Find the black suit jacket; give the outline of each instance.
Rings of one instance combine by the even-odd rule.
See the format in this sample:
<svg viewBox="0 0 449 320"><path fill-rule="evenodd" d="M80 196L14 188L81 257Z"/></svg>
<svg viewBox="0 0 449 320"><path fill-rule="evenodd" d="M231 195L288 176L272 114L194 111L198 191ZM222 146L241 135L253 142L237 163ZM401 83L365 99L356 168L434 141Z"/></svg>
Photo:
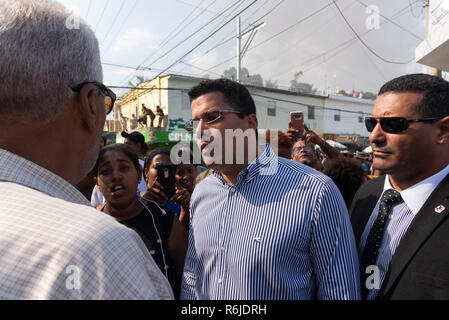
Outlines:
<svg viewBox="0 0 449 320"><path fill-rule="evenodd" d="M449 213L449 174L441 182L429 197L410 225L400 242L391 260L388 272L376 299L449 299L449 221L448 217ZM369 181L361 186L354 198L350 211L351 221L357 246L371 214L382 192L385 180L385 176ZM442 205L445 209L439 213L434 209Z"/></svg>

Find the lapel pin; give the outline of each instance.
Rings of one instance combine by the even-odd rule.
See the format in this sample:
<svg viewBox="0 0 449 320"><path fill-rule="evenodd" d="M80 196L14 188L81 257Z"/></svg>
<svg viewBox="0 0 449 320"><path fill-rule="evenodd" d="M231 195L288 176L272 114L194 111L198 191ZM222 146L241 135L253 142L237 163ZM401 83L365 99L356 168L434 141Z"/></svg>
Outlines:
<svg viewBox="0 0 449 320"><path fill-rule="evenodd" d="M440 214L442 212L446 209L443 205L438 205L440 206L435 207L435 209L434 209L436 213Z"/></svg>

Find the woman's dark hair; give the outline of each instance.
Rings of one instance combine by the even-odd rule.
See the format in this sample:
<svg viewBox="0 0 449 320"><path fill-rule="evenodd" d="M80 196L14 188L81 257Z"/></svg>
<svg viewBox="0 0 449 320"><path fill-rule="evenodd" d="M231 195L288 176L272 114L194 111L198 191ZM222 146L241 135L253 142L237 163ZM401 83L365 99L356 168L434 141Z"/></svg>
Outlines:
<svg viewBox="0 0 449 320"><path fill-rule="evenodd" d="M112 144L105 147L100 151L97 161L94 167L95 176L96 175L98 175L99 164L104 155L108 152L120 152L127 156L132 162L137 171L139 171L140 167L139 161L138 157L131 147L129 145L125 144L117 143L119 144Z"/></svg>
<svg viewBox="0 0 449 320"><path fill-rule="evenodd" d="M356 192L359 188L366 180L366 176L361 164L358 160L352 158L341 157L334 159L329 159L323 172L326 175L332 179L337 186L341 193L343 197L348 209L350 208L351 204Z"/></svg>
<svg viewBox="0 0 449 320"><path fill-rule="evenodd" d="M152 161L154 157L161 154L166 155L169 157L170 157L170 152L167 150L162 148L158 148L151 151L145 159L144 170L146 172L150 166Z"/></svg>

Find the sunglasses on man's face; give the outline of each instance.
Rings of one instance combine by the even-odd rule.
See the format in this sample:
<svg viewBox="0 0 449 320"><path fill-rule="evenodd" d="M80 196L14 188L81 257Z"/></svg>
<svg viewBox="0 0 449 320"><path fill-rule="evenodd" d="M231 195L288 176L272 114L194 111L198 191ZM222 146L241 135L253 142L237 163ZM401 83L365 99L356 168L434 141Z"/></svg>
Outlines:
<svg viewBox="0 0 449 320"><path fill-rule="evenodd" d="M397 134L402 132L408 129L409 123L420 122L431 122L429 123L435 122L443 118L443 117L438 117L418 119L414 119L410 120L402 117L383 117L377 118L369 117L365 118L365 124L368 132L372 132L379 121L381 127L383 131L388 133Z"/></svg>
<svg viewBox="0 0 449 320"><path fill-rule="evenodd" d="M107 116L112 110L116 100L116 96L114 92L110 89L101 83L94 81L89 81L87 82L83 82L69 87L75 92L80 92L81 88L85 85L87 84L91 84L97 87L102 93L105 97L105 112Z"/></svg>

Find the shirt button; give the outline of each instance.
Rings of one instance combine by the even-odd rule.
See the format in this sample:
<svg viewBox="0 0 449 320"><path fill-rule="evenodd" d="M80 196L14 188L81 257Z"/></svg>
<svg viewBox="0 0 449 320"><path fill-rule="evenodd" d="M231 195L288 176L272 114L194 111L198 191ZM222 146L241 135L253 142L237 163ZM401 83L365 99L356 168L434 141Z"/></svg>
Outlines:
<svg viewBox="0 0 449 320"><path fill-rule="evenodd" d="M219 283L217 284L222 284L223 281L220 277L217 282Z"/></svg>
<svg viewBox="0 0 449 320"><path fill-rule="evenodd" d="M227 249L224 247L225 246L221 247L221 251L225 251Z"/></svg>

